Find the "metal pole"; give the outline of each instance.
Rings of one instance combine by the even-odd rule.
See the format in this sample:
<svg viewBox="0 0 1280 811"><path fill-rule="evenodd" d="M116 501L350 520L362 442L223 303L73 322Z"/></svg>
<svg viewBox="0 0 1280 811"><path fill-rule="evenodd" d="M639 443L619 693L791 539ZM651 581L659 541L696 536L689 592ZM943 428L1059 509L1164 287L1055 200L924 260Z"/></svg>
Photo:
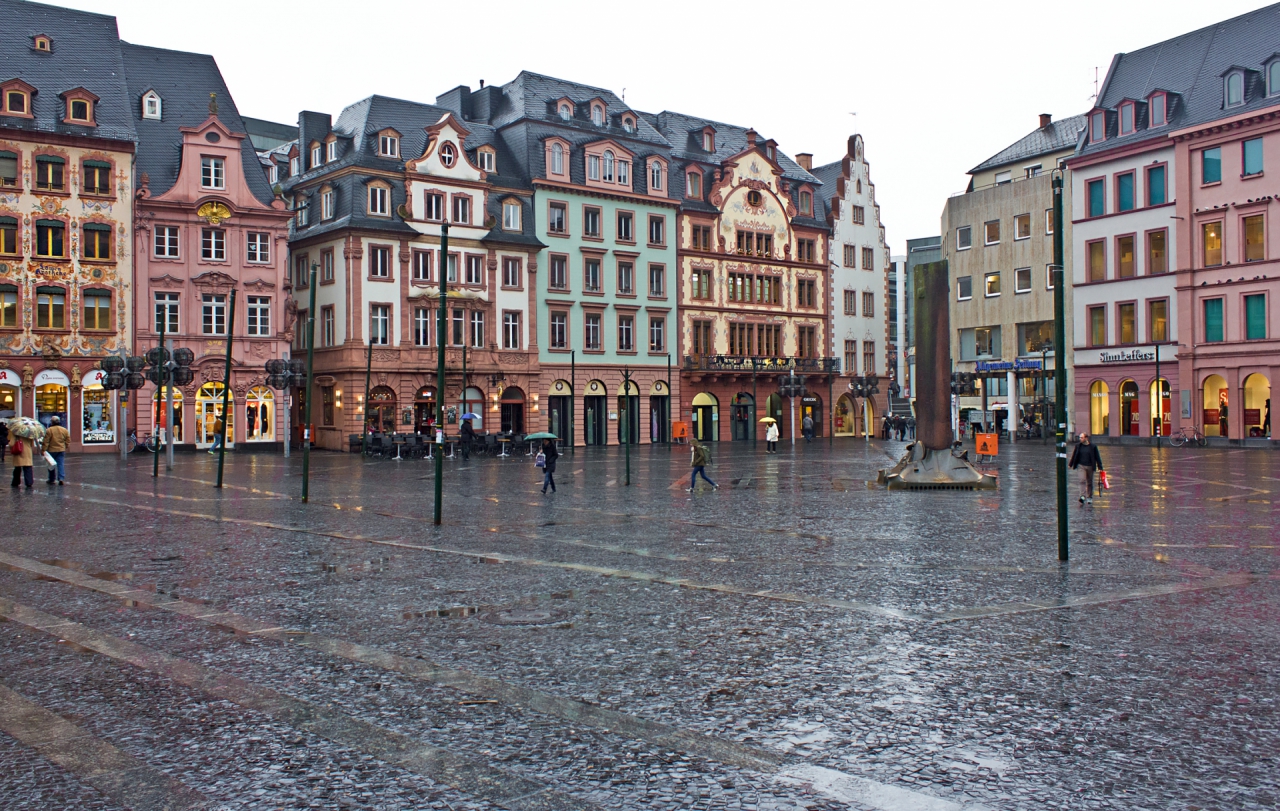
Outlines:
<svg viewBox="0 0 1280 811"><path fill-rule="evenodd" d="M790 445L795 446L795 397L796 391L794 377L795 377L794 368L790 370L791 381L789 390L790 412Z"/></svg>
<svg viewBox="0 0 1280 811"><path fill-rule="evenodd" d="M462 413L467 413L468 406L467 397L467 347L471 336L464 334L462 350ZM470 325L466 325L468 329Z"/></svg>
<svg viewBox="0 0 1280 811"><path fill-rule="evenodd" d="M574 450L576 443L576 350L571 350L571 393L568 425L570 438L570 452L574 454Z"/></svg>
<svg viewBox="0 0 1280 811"><path fill-rule="evenodd" d="M1153 424L1156 428L1155 435L1155 443L1156 447L1160 447L1160 437L1163 426L1163 385L1160 374L1160 346L1158 341L1155 346L1155 364L1157 397L1156 404L1156 417Z"/></svg>
<svg viewBox="0 0 1280 811"><path fill-rule="evenodd" d="M827 369L827 448L834 448L836 445L836 404L831 398L835 396L835 389L834 385L831 381L831 370Z"/></svg>
<svg viewBox="0 0 1280 811"><path fill-rule="evenodd" d="M162 413L160 404L163 399L159 396L164 390L167 379L167 364L157 364L157 382L156 413ZM160 450L159 446L160 438L157 427L153 419L153 431L157 445L153 460L153 478L158 478ZM160 352L164 352L165 334L168 312L166 305L165 315L161 323L161 329L157 346Z"/></svg>
<svg viewBox="0 0 1280 811"><path fill-rule="evenodd" d="M437 380L438 390L436 400L436 441L433 524L441 525L444 443L444 420L445 346L447 335L447 280L448 258L448 238L449 224L446 222L441 225L441 258L439 293L440 303L438 318L437 352Z"/></svg>
<svg viewBox="0 0 1280 811"><path fill-rule="evenodd" d="M113 393L113 423L116 428L117 436L121 450L121 461L127 461L127 426L124 425L124 407L120 400L120 393L117 391Z"/></svg>
<svg viewBox="0 0 1280 811"><path fill-rule="evenodd" d="M217 481L216 487L220 489L223 485L223 473L226 448L226 437L228 425L230 421L229 400L232 382L231 374L233 337L235 321L236 290L232 289L230 293L230 303L227 327L227 339L224 382L222 402L221 424L218 463Z"/></svg>
<svg viewBox="0 0 1280 811"><path fill-rule="evenodd" d="M169 351L169 360L166 364L170 384L165 387L165 407L167 415L166 423L169 427L166 432L166 470L172 470L174 461L175 426L176 428L174 397L174 387L172 383L173 374L171 369L177 365L173 360L173 339L166 339L166 347Z"/></svg>
<svg viewBox="0 0 1280 811"><path fill-rule="evenodd" d="M630 486L630 419L632 411L631 406L631 379L628 365L624 367L624 402L626 409L624 417L622 435L625 450L626 470L625 482L626 486Z"/></svg>
<svg viewBox="0 0 1280 811"><path fill-rule="evenodd" d="M306 385L303 395L304 399L301 430L303 458L302 503L309 503L309 460L311 440L312 412L313 398L312 394L314 375L314 344L315 306L317 275L317 264L312 262L309 284L308 322L306 326L307 362Z"/></svg>
<svg viewBox="0 0 1280 811"><path fill-rule="evenodd" d="M291 457L291 442L290 438L291 422L291 386L287 385L282 392L285 406L284 413L284 419L283 454L285 458Z"/></svg>
<svg viewBox="0 0 1280 811"><path fill-rule="evenodd" d="M672 443L672 405L674 398L673 390L671 384L671 352L666 352L667 366L667 375L666 379L668 399L667 418L667 434L666 443L669 447Z"/></svg>
<svg viewBox="0 0 1280 811"><path fill-rule="evenodd" d="M757 359L752 357L752 380L753 386L752 395L753 399L752 420L751 430L753 446L758 444L757 428L758 406L757 379Z"/></svg>
<svg viewBox="0 0 1280 811"><path fill-rule="evenodd" d="M1063 173L1056 169L1052 180L1054 229L1053 240L1054 265L1055 365L1055 422L1058 529L1058 560L1065 562L1069 559L1068 523L1066 431L1067 426L1066 407L1066 378L1061 358L1066 346L1065 323L1063 219Z"/></svg>
<svg viewBox="0 0 1280 811"><path fill-rule="evenodd" d="M368 345L367 352L365 388L363 402L361 434L362 438L362 458L367 455L369 430L368 419L369 400L371 379L371 367L373 348L372 323L371 319L367 331L367 341Z"/></svg>

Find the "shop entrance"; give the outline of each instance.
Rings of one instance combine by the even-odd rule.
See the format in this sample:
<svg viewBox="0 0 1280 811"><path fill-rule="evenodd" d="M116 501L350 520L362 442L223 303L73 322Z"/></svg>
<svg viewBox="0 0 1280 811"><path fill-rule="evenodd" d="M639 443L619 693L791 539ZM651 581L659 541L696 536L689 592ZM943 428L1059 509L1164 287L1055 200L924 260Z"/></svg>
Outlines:
<svg viewBox="0 0 1280 811"><path fill-rule="evenodd" d="M167 403L168 393L167 388L159 389L153 394L152 413L152 423L153 429L162 443L167 443ZM185 440L183 425L183 393L176 385L173 389L174 401L174 444L182 444Z"/></svg>
<svg viewBox="0 0 1280 811"><path fill-rule="evenodd" d="M1270 384L1268 379L1260 373L1249 374L1244 383L1244 394L1243 411L1245 436L1253 438L1270 437Z"/></svg>
<svg viewBox="0 0 1280 811"><path fill-rule="evenodd" d="M732 404L731 435L733 441L746 441L754 438L755 414L755 401L750 393L740 392L734 398Z"/></svg>
<svg viewBox="0 0 1280 811"><path fill-rule="evenodd" d="M1229 399L1227 384L1224 378L1218 375L1210 375L1203 383L1203 431L1206 436L1226 437L1228 435Z"/></svg>
<svg viewBox="0 0 1280 811"><path fill-rule="evenodd" d="M711 394L704 392L700 392L693 398L692 429L694 437L703 442L718 441L718 400Z"/></svg>
<svg viewBox="0 0 1280 811"><path fill-rule="evenodd" d="M1109 435L1109 388L1105 382L1099 380L1090 385L1090 434L1100 436Z"/></svg>
<svg viewBox="0 0 1280 811"><path fill-rule="evenodd" d="M367 413L366 426L375 432L394 433L396 425L396 393L388 387L380 386L370 391Z"/></svg>
<svg viewBox="0 0 1280 811"><path fill-rule="evenodd" d="M1160 379L1152 382L1150 391L1152 423L1151 430L1151 436L1171 436L1171 402L1170 385L1168 380Z"/></svg>
<svg viewBox="0 0 1280 811"><path fill-rule="evenodd" d="M602 446L607 444L607 397L603 395L584 396L584 418L585 444L592 446Z"/></svg>
<svg viewBox="0 0 1280 811"><path fill-rule="evenodd" d="M247 393L245 416L246 440L252 442L257 441L264 442L274 440L275 415L274 402L274 394L270 389L263 387L253 387Z"/></svg>
<svg viewBox="0 0 1280 811"><path fill-rule="evenodd" d="M519 387L511 386L503 389L500 396L501 430L504 434L520 435L525 433L525 399L524 392Z"/></svg>
<svg viewBox="0 0 1280 811"><path fill-rule="evenodd" d="M780 437L785 436L788 429L787 424L783 421L784 405L784 400L779 394L770 394L766 400L765 407L765 415L774 418Z"/></svg>
<svg viewBox="0 0 1280 811"><path fill-rule="evenodd" d="M848 395L841 395L836 404L835 416L835 436L853 436L855 432L855 423L854 402L852 397Z"/></svg>
<svg viewBox="0 0 1280 811"><path fill-rule="evenodd" d="M822 401L816 394L806 394L801 399L801 413L798 417L802 426L805 415L813 419L813 433L816 438L824 435L822 408Z"/></svg>
<svg viewBox="0 0 1280 811"><path fill-rule="evenodd" d="M1131 379L1121 382L1120 395L1122 414L1121 430L1123 435L1132 436L1138 436L1140 424L1139 405L1139 395L1137 383Z"/></svg>
<svg viewBox="0 0 1280 811"><path fill-rule="evenodd" d="M196 395L197 419L197 433L196 442L198 448L210 448L218 434L216 424L223 411L222 402L224 384L217 382L209 382L201 386ZM234 447L234 394L228 396L228 416L225 428L226 444L228 448Z"/></svg>
<svg viewBox="0 0 1280 811"><path fill-rule="evenodd" d="M415 433L426 435L431 435L431 427L435 421L437 413L437 405L434 387L422 386L415 395L414 412L414 421ZM477 427L473 423L473 428Z"/></svg>
<svg viewBox="0 0 1280 811"><path fill-rule="evenodd" d="M619 387L617 400L618 408L618 416L617 437L619 444L627 444L638 445L640 441L640 421L639 388L635 382L631 382L629 391L624 393L623 385Z"/></svg>

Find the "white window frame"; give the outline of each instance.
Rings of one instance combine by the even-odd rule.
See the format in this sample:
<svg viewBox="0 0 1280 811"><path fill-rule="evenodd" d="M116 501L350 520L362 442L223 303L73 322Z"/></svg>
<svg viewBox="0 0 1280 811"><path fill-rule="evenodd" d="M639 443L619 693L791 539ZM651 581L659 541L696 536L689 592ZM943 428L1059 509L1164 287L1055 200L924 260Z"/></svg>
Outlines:
<svg viewBox="0 0 1280 811"><path fill-rule="evenodd" d="M1001 293L1000 287L1001 285L1001 271L984 272L984 298L990 298L999 297ZM997 288L993 294L991 291L991 284L994 277Z"/></svg>
<svg viewBox="0 0 1280 811"><path fill-rule="evenodd" d="M589 180L600 180L600 166L601 160L599 155L587 155L587 174Z"/></svg>
<svg viewBox="0 0 1280 811"><path fill-rule="evenodd" d="M163 291L154 293L154 311L153 326L155 333L159 333L160 322L164 320L165 332L169 335L177 335L180 331L180 294L175 292L168 292Z"/></svg>
<svg viewBox="0 0 1280 811"><path fill-rule="evenodd" d="M593 351L598 351L602 349L600 332L601 328L601 314L593 312L591 313L584 313L584 348Z"/></svg>
<svg viewBox="0 0 1280 811"><path fill-rule="evenodd" d="M1000 244L1001 238L1000 234L1001 228L1001 221L997 219L998 220L987 221L983 223L984 235L984 246L987 246ZM994 240L988 240L989 232L988 226L995 223L997 232L997 238Z"/></svg>
<svg viewBox="0 0 1280 811"><path fill-rule="evenodd" d="M154 234L153 247L153 255L158 258L173 259L180 259L180 232L178 226L156 226Z"/></svg>
<svg viewBox="0 0 1280 811"><path fill-rule="evenodd" d="M628 314L624 315L620 314L617 318L618 339L617 348L619 352L635 352L634 325L634 316Z"/></svg>
<svg viewBox="0 0 1280 811"><path fill-rule="evenodd" d="M651 163L650 172L650 190L659 191L663 189L664 179L664 172L661 162L655 160Z"/></svg>
<svg viewBox="0 0 1280 811"><path fill-rule="evenodd" d="M453 198L453 222L460 224L469 224L471 220L471 197L468 195L458 195Z"/></svg>
<svg viewBox="0 0 1280 811"><path fill-rule="evenodd" d="M391 277L391 247L379 245L370 247L369 254L370 258L369 277L382 279Z"/></svg>
<svg viewBox="0 0 1280 811"><path fill-rule="evenodd" d="M428 250L413 250L411 256L411 280L416 281L428 282L431 280L432 252Z"/></svg>
<svg viewBox="0 0 1280 811"><path fill-rule="evenodd" d="M517 350L521 348L521 335L520 312L503 312L503 348L510 350Z"/></svg>
<svg viewBox="0 0 1280 811"><path fill-rule="evenodd" d="M153 91L150 91L143 96L143 110L142 115L144 119L155 120L162 120L163 103L161 97Z"/></svg>
<svg viewBox="0 0 1280 811"><path fill-rule="evenodd" d="M505 256L502 260L502 286L508 288L517 288L521 287L522 265L518 257Z"/></svg>
<svg viewBox="0 0 1280 811"><path fill-rule="evenodd" d="M246 334L255 337L268 337L271 333L271 297L259 296L248 296L246 317L247 329Z"/></svg>
<svg viewBox="0 0 1280 811"><path fill-rule="evenodd" d="M334 346L336 339L336 319L335 308L331 306L327 306L321 308L321 345L325 347L330 347Z"/></svg>
<svg viewBox="0 0 1280 811"><path fill-rule="evenodd" d="M956 229L956 251L970 250L972 247L972 241L971 226L961 226ZM968 244L961 244L961 238L962 234L966 237Z"/></svg>
<svg viewBox="0 0 1280 811"><path fill-rule="evenodd" d="M326 143L325 148L326 156L325 154L326 163L337 161L337 140L332 140L327 142Z"/></svg>
<svg viewBox="0 0 1280 811"><path fill-rule="evenodd" d="M1015 294L1030 293L1033 287L1033 276L1031 267L1024 267L1022 268L1015 268L1014 272L1015 286ZM1026 287L1021 286L1021 278L1024 271L1026 279Z"/></svg>
<svg viewBox="0 0 1280 811"><path fill-rule="evenodd" d="M565 173L564 160L564 147L558 142L552 144L551 153L551 165L550 174L562 175Z"/></svg>
<svg viewBox="0 0 1280 811"><path fill-rule="evenodd" d="M300 172L300 159L297 155L289 159L290 171L290 176L297 176Z"/></svg>
<svg viewBox="0 0 1280 811"><path fill-rule="evenodd" d="M604 113L603 108L597 104L592 106L591 111L591 119L593 124L597 126L602 126L604 122Z"/></svg>
<svg viewBox="0 0 1280 811"><path fill-rule="evenodd" d="M551 349L568 349L568 313L561 311L554 311L549 314L549 343Z"/></svg>
<svg viewBox="0 0 1280 811"><path fill-rule="evenodd" d="M1031 222L1030 213L1014 215L1014 241L1020 241L1030 239L1031 235ZM1024 218L1027 226L1025 237L1019 234L1019 224Z"/></svg>
<svg viewBox="0 0 1280 811"><path fill-rule="evenodd" d="M518 232L522 230L522 207L519 201L505 201L503 204L503 230Z"/></svg>
<svg viewBox="0 0 1280 811"><path fill-rule="evenodd" d="M332 219L334 215L334 192L330 190L321 193L322 213L322 220Z"/></svg>
<svg viewBox="0 0 1280 811"><path fill-rule="evenodd" d="M379 138L379 155L386 157L398 157L398 137L391 135L381 135Z"/></svg>
<svg viewBox="0 0 1280 811"><path fill-rule="evenodd" d="M473 285L483 285L483 267L484 257L476 254L466 254L465 277L465 283Z"/></svg>
<svg viewBox="0 0 1280 811"><path fill-rule="evenodd" d="M370 304L369 339L371 344L381 346L390 345L390 330L391 304Z"/></svg>
<svg viewBox="0 0 1280 811"><path fill-rule="evenodd" d="M652 298L666 298L666 293L665 272L666 268L665 264L655 263L649 263L649 296ZM656 278L657 285L654 284Z"/></svg>
<svg viewBox="0 0 1280 811"><path fill-rule="evenodd" d="M368 211L371 216L389 216L389 212L390 190L383 186L375 185L369 187L368 206Z"/></svg>
<svg viewBox="0 0 1280 811"><path fill-rule="evenodd" d="M322 164L322 148L320 144L315 144L311 149L311 168L314 168Z"/></svg>
<svg viewBox="0 0 1280 811"><path fill-rule="evenodd" d="M246 232L246 262L260 264L267 264L271 262L270 236L269 232Z"/></svg>
<svg viewBox="0 0 1280 811"><path fill-rule="evenodd" d="M470 340L470 346L473 348L482 349L485 344L485 315L484 311L474 310L470 312L467 329L468 328Z"/></svg>
<svg viewBox="0 0 1280 811"><path fill-rule="evenodd" d="M223 294L202 294L202 335L225 335L227 327L226 311L227 303L227 297Z"/></svg>
<svg viewBox="0 0 1280 811"><path fill-rule="evenodd" d="M415 346L430 346L430 334L433 317L435 313L434 309L419 307L414 309L414 318L413 333Z"/></svg>
<svg viewBox="0 0 1280 811"><path fill-rule="evenodd" d="M479 168L486 172L494 172L495 157L494 153L487 149L480 149L477 153Z"/></svg>
<svg viewBox="0 0 1280 811"><path fill-rule="evenodd" d="M225 190L226 186L225 160L220 157L206 156L201 159L201 187L207 189Z"/></svg>
<svg viewBox="0 0 1280 811"><path fill-rule="evenodd" d="M457 152L455 147L450 143L446 143L441 146L440 153L440 162L446 168L452 168L457 160Z"/></svg>
<svg viewBox="0 0 1280 811"><path fill-rule="evenodd" d="M654 245L665 245L665 218L660 216L650 215L649 220L649 244Z"/></svg>
<svg viewBox="0 0 1280 811"><path fill-rule="evenodd" d="M444 216L443 210L444 206L445 198L443 194L431 192L424 192L424 218L428 220L437 221L442 221Z"/></svg>
<svg viewBox="0 0 1280 811"><path fill-rule="evenodd" d="M956 293L957 301L967 301L972 300L972 275L967 275L969 276L957 277ZM963 295L961 291L961 280L968 280L969 284L969 295Z"/></svg>
<svg viewBox="0 0 1280 811"><path fill-rule="evenodd" d="M225 262L227 257L226 244L226 230L219 228L203 228L201 235L201 257L203 261L220 262Z"/></svg>
<svg viewBox="0 0 1280 811"><path fill-rule="evenodd" d="M650 317L650 351L656 353L660 353L665 351L665 318L661 317Z"/></svg>

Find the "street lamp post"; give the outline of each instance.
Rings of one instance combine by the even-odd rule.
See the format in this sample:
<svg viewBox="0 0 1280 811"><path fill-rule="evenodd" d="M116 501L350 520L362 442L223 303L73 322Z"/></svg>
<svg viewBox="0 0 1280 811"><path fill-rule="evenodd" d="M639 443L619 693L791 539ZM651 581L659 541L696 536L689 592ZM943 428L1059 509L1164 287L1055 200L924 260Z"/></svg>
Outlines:
<svg viewBox="0 0 1280 811"><path fill-rule="evenodd" d="M624 445L625 465L625 485L630 486L630 453L631 403L631 374L628 366L624 366L624 398L625 414L623 414L622 431L622 440Z"/></svg>
<svg viewBox="0 0 1280 811"><path fill-rule="evenodd" d="M1062 170L1055 170L1052 177L1053 207L1053 284L1055 327L1054 344L1056 348L1055 379L1055 436L1057 471L1058 549L1059 560L1065 562L1069 556L1068 531L1066 429L1066 383L1065 368L1060 358L1065 344L1064 243L1063 239L1064 201L1064 179Z"/></svg>
<svg viewBox="0 0 1280 811"><path fill-rule="evenodd" d="M307 351L303 422L302 430L303 464L302 503L309 503L309 463L311 440L313 395L312 391L314 379L314 339L316 284L317 280L317 263L312 262L309 281L309 302L307 315L306 336Z"/></svg>
<svg viewBox="0 0 1280 811"><path fill-rule="evenodd" d="M220 489L223 485L223 475L226 446L226 435L228 426L231 421L229 411L229 399L232 382L231 375L233 338L235 318L237 291L233 288L230 293L229 313L227 327L227 334L224 381L218 463L218 467L216 487Z"/></svg>
<svg viewBox="0 0 1280 811"><path fill-rule="evenodd" d="M437 387L436 408L437 412L435 441L437 445L435 458L434 504L433 523L437 526L441 525L444 445L444 423L445 355L447 307L448 246L449 223L444 221L441 226L441 241L440 256L444 259L439 264L439 305L437 339Z"/></svg>

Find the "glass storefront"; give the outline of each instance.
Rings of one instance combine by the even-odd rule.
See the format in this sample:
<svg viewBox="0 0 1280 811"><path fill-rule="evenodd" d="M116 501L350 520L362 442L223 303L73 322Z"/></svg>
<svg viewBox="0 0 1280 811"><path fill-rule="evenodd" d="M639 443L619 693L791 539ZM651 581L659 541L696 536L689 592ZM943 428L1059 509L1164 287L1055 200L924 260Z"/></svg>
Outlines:
<svg viewBox="0 0 1280 811"><path fill-rule="evenodd" d="M8 419L17 416L19 412L20 402L20 389L15 387L0 385L0 419Z"/></svg>
<svg viewBox="0 0 1280 811"><path fill-rule="evenodd" d="M222 401L224 385L219 382L209 382L201 386L196 395L197 441L198 448L211 446L217 433L216 422L222 414ZM227 447L231 447L235 444L234 421L234 393L228 399L229 420L225 426Z"/></svg>
<svg viewBox="0 0 1280 811"><path fill-rule="evenodd" d="M107 444L114 443L116 439L114 427L111 392L104 389L100 383L83 386L82 393L82 443L87 444Z"/></svg>
<svg viewBox="0 0 1280 811"><path fill-rule="evenodd" d="M68 386L55 383L47 383L36 387L35 399L36 409L36 417L46 428L52 424L52 419L55 415L60 418L61 424L65 426L69 424L68 415Z"/></svg>
<svg viewBox="0 0 1280 811"><path fill-rule="evenodd" d="M166 410L168 393L167 388L163 390L158 390L153 394L152 413L152 424L160 440L167 443L168 437L166 432L167 422ZM183 417L183 394L180 388L173 387L174 401L174 443L180 443L184 442Z"/></svg>
<svg viewBox="0 0 1280 811"><path fill-rule="evenodd" d="M251 389L247 394L245 412L245 423L246 441L253 442L264 442L274 440L275 411L274 394L269 388L259 386Z"/></svg>

